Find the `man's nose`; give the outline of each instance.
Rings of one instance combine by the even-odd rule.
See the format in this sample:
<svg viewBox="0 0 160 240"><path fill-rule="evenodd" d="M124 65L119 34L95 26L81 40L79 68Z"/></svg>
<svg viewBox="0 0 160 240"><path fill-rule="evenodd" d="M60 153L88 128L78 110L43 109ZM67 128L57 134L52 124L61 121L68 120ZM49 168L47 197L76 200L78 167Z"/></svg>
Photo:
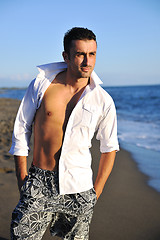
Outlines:
<svg viewBox="0 0 160 240"><path fill-rule="evenodd" d="M90 65L89 64L89 56L88 58L87 54L84 55L83 64L86 66Z"/></svg>

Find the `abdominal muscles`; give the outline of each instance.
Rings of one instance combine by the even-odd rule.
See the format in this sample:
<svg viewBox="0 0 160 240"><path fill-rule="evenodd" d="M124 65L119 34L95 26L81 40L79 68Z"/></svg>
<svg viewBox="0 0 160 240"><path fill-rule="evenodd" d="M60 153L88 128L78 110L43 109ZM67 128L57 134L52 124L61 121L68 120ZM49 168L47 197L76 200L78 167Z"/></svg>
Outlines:
<svg viewBox="0 0 160 240"><path fill-rule="evenodd" d="M55 112L49 111L45 112L40 108L37 112L35 119L34 130L34 147L33 164L43 169L52 170L58 170L58 163L60 156L63 139L64 133L64 131L65 111L60 111L63 109L59 109L59 111L53 111Z"/></svg>

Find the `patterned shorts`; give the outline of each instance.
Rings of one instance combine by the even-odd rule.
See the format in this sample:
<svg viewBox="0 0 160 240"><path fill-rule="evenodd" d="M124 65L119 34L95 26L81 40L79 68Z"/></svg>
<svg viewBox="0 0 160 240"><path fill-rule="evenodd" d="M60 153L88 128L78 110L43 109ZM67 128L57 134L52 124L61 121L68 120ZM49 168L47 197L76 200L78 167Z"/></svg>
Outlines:
<svg viewBox="0 0 160 240"><path fill-rule="evenodd" d="M89 237L89 225L92 219L93 209L95 205L97 200L96 195L94 188L84 192L73 194L60 195L58 192L58 174L59 173L40 169L34 166L32 166L29 171L29 174L24 185L22 186L21 191L20 200L18 204L12 214L11 231L11 239L22 239L37 240L41 239L50 223L50 232L52 236L58 236L64 239L73 240L87 240Z"/></svg>

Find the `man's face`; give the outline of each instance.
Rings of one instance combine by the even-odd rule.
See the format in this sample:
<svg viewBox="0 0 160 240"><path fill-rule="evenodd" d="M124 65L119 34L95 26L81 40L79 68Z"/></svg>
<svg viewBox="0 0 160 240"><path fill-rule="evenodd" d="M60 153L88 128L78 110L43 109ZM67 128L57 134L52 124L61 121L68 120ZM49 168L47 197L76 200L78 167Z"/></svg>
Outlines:
<svg viewBox="0 0 160 240"><path fill-rule="evenodd" d="M94 68L96 60L96 56L97 46L96 41L92 40L73 40L72 43L70 50L70 56L66 55L67 57L67 61L66 59L68 70L68 71L77 78L89 78Z"/></svg>

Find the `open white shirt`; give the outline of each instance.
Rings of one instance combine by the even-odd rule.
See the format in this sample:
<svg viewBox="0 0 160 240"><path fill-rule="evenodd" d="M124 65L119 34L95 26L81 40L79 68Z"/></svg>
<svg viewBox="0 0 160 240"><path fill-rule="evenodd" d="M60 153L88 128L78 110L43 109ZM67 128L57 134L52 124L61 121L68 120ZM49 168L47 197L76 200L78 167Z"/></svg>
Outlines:
<svg viewBox="0 0 160 240"><path fill-rule="evenodd" d="M61 154L59 161L59 188L60 194L68 194L86 191L93 187L91 163L92 158L90 153L91 141L96 131L97 131L96 137L100 142L100 149L101 153L114 151L114 150L118 151L119 147L117 137L117 123L115 106L113 101L109 94L99 85L101 81L94 71L91 73L90 84L86 86L86 87L71 114L69 118L64 137ZM10 151L11 154L19 156L28 156L30 138L32 131L32 122L33 124L35 114L41 103L45 92L58 73L63 71L68 67L64 61L59 63L54 63L38 66L40 72L37 77L31 82L21 103L15 122L12 140L12 145Z"/></svg>

